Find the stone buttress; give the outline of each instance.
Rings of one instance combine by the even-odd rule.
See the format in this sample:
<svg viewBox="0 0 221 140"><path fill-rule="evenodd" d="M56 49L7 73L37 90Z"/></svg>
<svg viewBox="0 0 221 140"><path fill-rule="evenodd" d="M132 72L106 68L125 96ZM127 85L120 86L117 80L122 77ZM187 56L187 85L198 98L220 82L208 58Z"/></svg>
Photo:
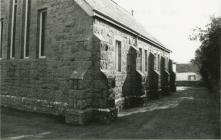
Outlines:
<svg viewBox="0 0 221 140"><path fill-rule="evenodd" d="M101 71L100 66L100 47L102 44L99 38L94 35L91 39L91 45L93 46L92 53L92 64L87 70L79 69L73 72L70 78L70 88L68 96L68 108L65 115L66 121L67 123L78 124L83 125L93 121L97 122L108 123L116 119L117 115L117 111L115 106L113 89L114 87L114 78L106 75Z"/></svg>
<svg viewBox="0 0 221 140"><path fill-rule="evenodd" d="M159 98L161 91L160 73L154 69L154 54L150 53L149 56L149 75L148 73L149 77L149 84L150 88L149 93L151 99L154 99Z"/></svg>
<svg viewBox="0 0 221 140"><path fill-rule="evenodd" d="M170 90L169 79L170 75L166 68L166 61L164 57L161 57L161 90L163 95L165 95L169 94Z"/></svg>
<svg viewBox="0 0 221 140"><path fill-rule="evenodd" d="M169 69L170 76L169 81L170 87L170 91L175 92L176 92L176 74L173 70L173 64L172 60L169 60L169 67L168 65Z"/></svg>

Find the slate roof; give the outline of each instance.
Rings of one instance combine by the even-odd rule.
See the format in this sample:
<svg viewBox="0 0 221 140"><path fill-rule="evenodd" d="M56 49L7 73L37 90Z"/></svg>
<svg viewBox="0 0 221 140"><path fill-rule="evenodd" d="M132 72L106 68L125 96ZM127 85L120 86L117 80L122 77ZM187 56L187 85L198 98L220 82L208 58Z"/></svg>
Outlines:
<svg viewBox="0 0 221 140"><path fill-rule="evenodd" d="M106 16L110 18L115 21L116 21L130 29L138 33L148 39L161 46L162 48L167 50L169 51L171 50L166 49L164 45L154 37L146 31L145 27L144 27L139 23L136 20L129 12L120 6L115 2L112 0L85 0L87 3L88 4L92 7L93 11L101 13Z"/></svg>
<svg viewBox="0 0 221 140"><path fill-rule="evenodd" d="M198 67L196 65L190 64L176 64L176 72L178 73L193 72L198 73L199 71Z"/></svg>

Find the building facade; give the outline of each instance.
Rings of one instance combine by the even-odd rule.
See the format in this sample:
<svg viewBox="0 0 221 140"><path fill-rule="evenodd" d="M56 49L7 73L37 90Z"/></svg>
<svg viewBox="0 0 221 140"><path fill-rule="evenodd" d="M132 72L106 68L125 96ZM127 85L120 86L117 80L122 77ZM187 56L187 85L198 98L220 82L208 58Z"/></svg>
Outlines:
<svg viewBox="0 0 221 140"><path fill-rule="evenodd" d="M197 66L192 64L177 64L176 67L176 73L177 77L176 81L201 81L202 78L200 74L199 75L199 70Z"/></svg>
<svg viewBox="0 0 221 140"><path fill-rule="evenodd" d="M199 72L199 70L197 66L192 64L176 64L176 82L177 86L198 86L203 84L202 82L202 78Z"/></svg>
<svg viewBox="0 0 221 140"><path fill-rule="evenodd" d="M177 81L201 81L202 79L200 75L201 74L199 74L195 72L182 72L184 73L179 73L175 74L177 75Z"/></svg>
<svg viewBox="0 0 221 140"><path fill-rule="evenodd" d="M166 48L157 40L145 31L145 30L129 13L114 2L110 0L5 0L1 0L1 57L0 63L1 77L1 97L2 105L22 110L52 114L65 116L66 122L76 124L84 124L92 121L105 122L109 122L117 118L117 112L125 108L143 105L148 99L157 97L159 93L166 94L175 89L175 74L172 69L172 62L169 58L171 51Z"/></svg>

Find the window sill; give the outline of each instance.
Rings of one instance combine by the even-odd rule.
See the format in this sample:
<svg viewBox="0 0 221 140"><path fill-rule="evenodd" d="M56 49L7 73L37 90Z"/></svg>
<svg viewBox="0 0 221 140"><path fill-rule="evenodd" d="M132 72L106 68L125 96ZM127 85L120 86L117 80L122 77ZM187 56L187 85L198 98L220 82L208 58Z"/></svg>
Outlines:
<svg viewBox="0 0 221 140"><path fill-rule="evenodd" d="M39 59L46 59L46 56L39 56Z"/></svg>

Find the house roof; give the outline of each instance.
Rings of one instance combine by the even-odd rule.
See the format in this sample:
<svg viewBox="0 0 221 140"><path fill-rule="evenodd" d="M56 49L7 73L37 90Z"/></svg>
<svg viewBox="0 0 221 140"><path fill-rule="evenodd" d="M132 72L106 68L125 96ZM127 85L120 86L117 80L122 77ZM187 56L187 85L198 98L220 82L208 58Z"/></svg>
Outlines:
<svg viewBox="0 0 221 140"><path fill-rule="evenodd" d="M191 72L198 73L199 71L198 67L196 65L190 64L176 64L176 72L178 73L182 73Z"/></svg>
<svg viewBox="0 0 221 140"><path fill-rule="evenodd" d="M116 22L128 29L144 38L162 49L167 50L165 51L172 52L168 49L159 41L149 33L146 31L145 27L144 27L139 23L136 20L129 12L120 6L115 2L112 0L84 0L92 9L93 12L100 15L104 16L110 20L114 22Z"/></svg>

